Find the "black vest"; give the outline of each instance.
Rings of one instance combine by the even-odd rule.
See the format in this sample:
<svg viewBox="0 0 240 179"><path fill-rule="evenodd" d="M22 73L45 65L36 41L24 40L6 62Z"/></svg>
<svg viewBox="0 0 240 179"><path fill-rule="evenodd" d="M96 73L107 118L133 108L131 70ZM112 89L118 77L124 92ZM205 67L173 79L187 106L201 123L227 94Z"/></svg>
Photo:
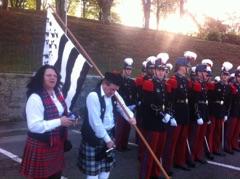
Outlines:
<svg viewBox="0 0 240 179"><path fill-rule="evenodd" d="M88 144L94 147L102 143L103 139L102 138L98 138L95 134L92 128L89 123L88 114L88 110L86 106L85 115L86 116L83 122L82 129L81 127L82 138L83 142ZM104 96L101 96L100 84L99 86L98 84L97 88L92 92L96 92L98 96L100 104L100 111L101 109L100 116L101 120L103 121L106 108L105 99L104 101ZM113 110L114 118L115 120L116 112L116 108L117 102L114 96L110 99L112 99ZM114 129L112 129L112 132L114 132Z"/></svg>

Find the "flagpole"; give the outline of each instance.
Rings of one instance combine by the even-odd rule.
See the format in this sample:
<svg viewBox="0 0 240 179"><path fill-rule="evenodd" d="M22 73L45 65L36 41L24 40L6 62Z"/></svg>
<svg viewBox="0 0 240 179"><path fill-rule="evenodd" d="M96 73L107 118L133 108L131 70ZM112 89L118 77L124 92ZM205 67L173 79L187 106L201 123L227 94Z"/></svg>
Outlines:
<svg viewBox="0 0 240 179"><path fill-rule="evenodd" d="M77 48L79 48L83 54L91 64L90 65L91 67L95 67L94 68L100 76L102 78L104 78L104 76L101 72L100 70L89 55L88 54L82 46L78 41L69 28L64 25L64 23L57 13L55 13L56 17L61 24L67 31L70 37L74 42L76 44ZM132 125L136 131L142 141L147 148L154 160L157 164L160 169L165 177L167 178L165 179L170 179L170 178L167 173L164 169L162 165L154 153L146 140L139 129L136 125ZM127 115L128 119L130 119L130 116L125 108L116 95L115 95L118 102L126 115ZM50 4L49 6L52 10L54 13L54 10Z"/></svg>

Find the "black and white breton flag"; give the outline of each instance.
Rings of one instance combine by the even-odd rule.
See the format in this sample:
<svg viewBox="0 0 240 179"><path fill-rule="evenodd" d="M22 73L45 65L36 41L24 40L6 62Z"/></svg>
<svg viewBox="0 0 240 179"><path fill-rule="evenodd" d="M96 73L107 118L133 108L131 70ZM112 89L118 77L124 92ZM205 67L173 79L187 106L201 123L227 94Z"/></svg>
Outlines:
<svg viewBox="0 0 240 179"><path fill-rule="evenodd" d="M47 64L55 66L59 72L61 76L61 81L63 84L62 90L68 107L71 110L78 97L78 96L90 67L85 58L79 52L71 41L66 35L63 30L57 22L54 17L52 13L48 10L47 15L46 27L45 38L43 53L43 65Z"/></svg>

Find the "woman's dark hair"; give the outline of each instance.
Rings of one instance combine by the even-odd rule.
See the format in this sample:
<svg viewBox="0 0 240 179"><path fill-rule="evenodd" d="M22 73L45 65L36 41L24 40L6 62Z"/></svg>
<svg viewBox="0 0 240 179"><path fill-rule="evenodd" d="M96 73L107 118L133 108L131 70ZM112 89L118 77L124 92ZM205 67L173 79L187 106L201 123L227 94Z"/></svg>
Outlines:
<svg viewBox="0 0 240 179"><path fill-rule="evenodd" d="M45 66L41 66L33 77L32 77L27 85L28 91L27 89L27 93L26 91L27 99L32 93L36 93L38 94L43 90L43 86L44 74L47 69L53 69L57 75L57 81L56 85L54 89L55 91L60 88L61 83L60 81L61 77L60 75L54 66L48 65L43 65Z"/></svg>

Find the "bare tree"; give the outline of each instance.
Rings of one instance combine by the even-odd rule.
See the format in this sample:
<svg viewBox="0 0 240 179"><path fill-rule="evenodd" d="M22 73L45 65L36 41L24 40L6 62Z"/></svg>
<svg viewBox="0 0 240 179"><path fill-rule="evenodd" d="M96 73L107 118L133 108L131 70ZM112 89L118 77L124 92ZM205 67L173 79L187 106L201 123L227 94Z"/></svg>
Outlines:
<svg viewBox="0 0 240 179"><path fill-rule="evenodd" d="M152 2L152 6L154 10L155 13L156 11L156 19L157 29L159 29L160 19L165 17L171 13L175 12L178 7L178 1L180 0L153 0Z"/></svg>
<svg viewBox="0 0 240 179"><path fill-rule="evenodd" d="M149 29L150 16L151 8L151 0L142 0L143 9L144 13L144 28Z"/></svg>
<svg viewBox="0 0 240 179"><path fill-rule="evenodd" d="M39 11L41 10L41 0L36 0L36 10Z"/></svg>
<svg viewBox="0 0 240 179"><path fill-rule="evenodd" d="M59 16L60 16L64 23L65 21L66 14L65 7L65 1L67 0L57 0L55 1L56 5L56 11Z"/></svg>
<svg viewBox="0 0 240 179"><path fill-rule="evenodd" d="M113 2L113 0L97 0L98 4L100 8L99 16L99 20L107 24L110 23L111 23L111 9Z"/></svg>

